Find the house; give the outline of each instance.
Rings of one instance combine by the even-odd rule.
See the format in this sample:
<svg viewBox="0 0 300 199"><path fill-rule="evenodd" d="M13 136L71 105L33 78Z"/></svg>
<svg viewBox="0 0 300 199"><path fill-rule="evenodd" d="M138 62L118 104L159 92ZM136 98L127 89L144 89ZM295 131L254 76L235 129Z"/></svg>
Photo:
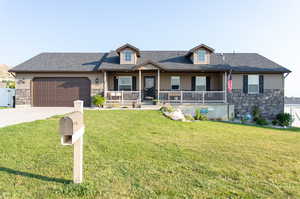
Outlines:
<svg viewBox="0 0 300 199"><path fill-rule="evenodd" d="M285 97L285 104L288 105L300 105L300 97Z"/></svg>
<svg viewBox="0 0 300 199"><path fill-rule="evenodd" d="M78 99L84 100L86 106L91 106L91 96L98 94L104 95L109 103L130 103L134 101L141 102L154 99L164 102L183 104L234 104L235 114L242 115L250 112L254 106L259 106L266 117L273 117L284 110L284 83L286 75L292 71L256 53L216 53L214 49L206 45L202 44L185 51L143 51L129 44L125 44L117 49L106 53L42 53L15 67L9 71L16 73L16 106L72 106L72 101ZM232 90L228 91L228 78L232 79Z"/></svg>

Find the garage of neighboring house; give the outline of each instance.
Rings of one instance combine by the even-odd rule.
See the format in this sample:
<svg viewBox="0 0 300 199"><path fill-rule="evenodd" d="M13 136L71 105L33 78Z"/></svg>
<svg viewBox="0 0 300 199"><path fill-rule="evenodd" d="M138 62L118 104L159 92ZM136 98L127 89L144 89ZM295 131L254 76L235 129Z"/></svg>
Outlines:
<svg viewBox="0 0 300 199"><path fill-rule="evenodd" d="M73 107L73 101L78 100L84 100L84 106L91 106L91 82L88 78L80 77L41 77L39 78L34 78L32 86L33 106L38 107Z"/></svg>

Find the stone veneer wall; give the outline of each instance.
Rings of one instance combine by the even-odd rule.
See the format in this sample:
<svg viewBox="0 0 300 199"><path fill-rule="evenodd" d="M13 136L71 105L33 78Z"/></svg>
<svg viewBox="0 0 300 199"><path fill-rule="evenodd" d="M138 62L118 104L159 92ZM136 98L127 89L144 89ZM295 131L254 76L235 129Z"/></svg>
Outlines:
<svg viewBox="0 0 300 199"><path fill-rule="evenodd" d="M16 105L27 106L31 104L31 93L30 89L16 89Z"/></svg>
<svg viewBox="0 0 300 199"><path fill-rule="evenodd" d="M240 117L248 113L252 114L252 111L255 106L259 107L261 111L263 116L269 119L273 119L279 113L285 112L284 111L284 91L281 89L264 89L264 93L256 94L245 94L242 89L233 89L232 93L228 93L228 102L229 104L233 104L235 109L235 113L237 117Z"/></svg>

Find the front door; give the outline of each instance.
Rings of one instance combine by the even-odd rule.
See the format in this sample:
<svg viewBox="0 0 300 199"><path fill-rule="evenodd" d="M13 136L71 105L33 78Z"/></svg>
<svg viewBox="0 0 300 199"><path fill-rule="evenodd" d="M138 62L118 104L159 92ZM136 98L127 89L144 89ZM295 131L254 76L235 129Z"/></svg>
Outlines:
<svg viewBox="0 0 300 199"><path fill-rule="evenodd" d="M147 100L151 100L155 99L155 76L145 76L144 79L144 99Z"/></svg>

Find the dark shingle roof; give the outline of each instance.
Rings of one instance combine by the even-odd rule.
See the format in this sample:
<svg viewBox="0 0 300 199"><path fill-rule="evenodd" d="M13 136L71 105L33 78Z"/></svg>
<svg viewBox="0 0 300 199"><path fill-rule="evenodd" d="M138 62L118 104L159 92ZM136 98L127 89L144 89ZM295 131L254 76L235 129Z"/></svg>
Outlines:
<svg viewBox="0 0 300 199"><path fill-rule="evenodd" d="M201 64L192 64L191 60L187 56L186 58L187 51L140 51L141 56L138 60L138 64L146 62L150 60L159 64L163 69L171 71L227 71L232 69L235 72L290 72L289 70L258 54L254 53L226 53L222 54L218 53L212 54L211 57L210 64L205 65ZM115 51L111 51L103 60L100 67L100 70L130 70L135 66L128 64L124 65L120 65L119 56Z"/></svg>
<svg viewBox="0 0 300 199"><path fill-rule="evenodd" d="M233 72L260 72L281 73L290 72L289 70L258 54L254 53L226 53L222 54L218 53L213 53L211 56L210 64L193 64L189 58L185 56L188 51L140 51L140 58L138 58L137 65L151 61L151 62L156 63L163 69L167 71L226 71L233 70ZM10 70L12 72L30 72L41 71L39 72L54 71L84 72L101 70L114 71L129 71L133 69L135 65L127 64L120 64L119 56L115 50L108 53L42 53L19 65Z"/></svg>
<svg viewBox="0 0 300 199"><path fill-rule="evenodd" d="M57 71L84 72L97 71L100 65L101 61L105 54L106 53L42 53L28 60L23 63L18 65L10 70L12 72L29 72L42 71L40 72L47 71Z"/></svg>

